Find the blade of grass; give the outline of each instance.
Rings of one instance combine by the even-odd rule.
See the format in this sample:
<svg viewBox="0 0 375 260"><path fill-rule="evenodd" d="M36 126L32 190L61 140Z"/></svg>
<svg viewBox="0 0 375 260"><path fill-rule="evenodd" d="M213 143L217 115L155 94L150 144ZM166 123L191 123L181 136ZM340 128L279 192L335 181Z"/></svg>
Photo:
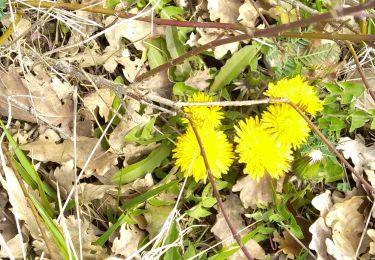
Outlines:
<svg viewBox="0 0 375 260"><path fill-rule="evenodd" d="M28 173L28 177L24 180L28 180L32 179L37 185L38 189L42 202L43 207L45 208L50 216L53 216L54 212L53 208L50 205L46 195L47 191L49 192L47 193L52 193L52 189L51 188L47 188L47 185L43 183L38 174L31 163L30 163L25 155L22 151L18 146L16 142L13 138L9 131L7 130L3 122L0 119L0 125L5 134L5 135L13 150L19 162L20 163L16 165L18 166L22 166L25 170L26 171L20 171L24 174ZM56 195L54 196L50 196L52 197L56 197Z"/></svg>

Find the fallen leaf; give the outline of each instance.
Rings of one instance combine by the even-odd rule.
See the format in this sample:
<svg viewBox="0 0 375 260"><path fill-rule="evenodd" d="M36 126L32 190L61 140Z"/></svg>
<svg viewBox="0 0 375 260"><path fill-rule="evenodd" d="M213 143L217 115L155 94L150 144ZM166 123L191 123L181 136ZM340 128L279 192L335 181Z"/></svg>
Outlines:
<svg viewBox="0 0 375 260"><path fill-rule="evenodd" d="M370 247L369 254L374 255L375 255L375 229L368 229L367 232L367 234L371 240L370 245Z"/></svg>
<svg viewBox="0 0 375 260"><path fill-rule="evenodd" d="M363 214L358 212L358 208L360 207L363 202L363 198L359 197L353 197L343 202L334 204L330 210L325 217L325 221L328 227L332 228L332 240L328 238L326 241L328 252L329 254L334 256L337 259L349 258L353 258L356 254L356 250L359 243L362 232L365 225L364 220Z"/></svg>
<svg viewBox="0 0 375 260"><path fill-rule="evenodd" d="M107 89L98 89L98 90L88 95L83 99L85 107L86 106L94 115L95 113L95 109L98 108L99 115L104 118L105 122L108 122L108 119L110 111L115 96L113 92L111 90Z"/></svg>
<svg viewBox="0 0 375 260"><path fill-rule="evenodd" d="M44 162L53 162L63 164L75 158L74 147L74 143L70 140L66 140L62 143L57 144L54 142L41 137L35 141L21 146L22 150L30 151L29 155L32 159ZM99 145L87 166L84 172L87 178L93 174L103 175L117 163L117 156L102 149ZM78 137L76 144L77 148L76 155L77 155L76 159L77 167L82 169L93 150L94 147L99 139L83 137Z"/></svg>
<svg viewBox="0 0 375 260"><path fill-rule="evenodd" d="M327 260L334 259L332 256L328 255L326 243L326 240L330 238L332 236L331 229L327 226L325 222L324 217L320 217L309 227L309 231L312 235L312 238L310 244L309 243L309 248L316 251L317 257L322 260L325 259Z"/></svg>
<svg viewBox="0 0 375 260"><path fill-rule="evenodd" d="M17 73L15 69L10 69L9 72L0 71L0 114L4 116L9 116L9 104L11 104L11 117L15 119L31 122L37 122L37 120L41 120L49 124L60 127L63 129L68 131L72 121L73 113L72 99L66 99L61 101L51 87L52 78L48 81L40 80L36 77L30 74L25 75L25 79L23 81ZM29 111L35 111L34 115Z"/></svg>
<svg viewBox="0 0 375 260"><path fill-rule="evenodd" d="M274 234L274 236L273 240L279 244L279 248L283 253L287 255L288 258L293 259L297 256L298 256L302 248L300 244L290 235L288 231L284 230L283 233L283 237L280 236L278 232L274 231L273 236Z"/></svg>
<svg viewBox="0 0 375 260"><path fill-rule="evenodd" d="M23 259L22 246L25 253L28 249L28 241L24 241L24 239L21 247L21 236L22 235L18 234L11 239L7 241L6 242L12 257L14 257L14 259ZM6 258L10 258L10 255L7 254L4 248L1 248L0 251L0 258L2 259Z"/></svg>
<svg viewBox="0 0 375 260"><path fill-rule="evenodd" d="M185 82L185 84L194 88L200 91L204 91L205 90L209 87L210 83L209 80L213 78L209 75L209 69L206 68L206 69L193 72L195 73L189 77Z"/></svg>
<svg viewBox="0 0 375 260"><path fill-rule="evenodd" d="M246 227L241 214L245 214L245 210L241 204L239 197L235 194L229 194L223 204L224 208L227 214L229 219L236 231L238 231ZM212 233L221 240L223 241L222 245L225 247L229 247L236 242L234 238L231 238L232 234L225 220L221 211L220 210L216 217L216 221L214 225L211 229ZM251 240L246 243L246 247L250 253L251 252L253 257L259 259L264 259L265 251L254 241ZM230 259L247 259L239 249L235 254L228 258ZM253 249L254 251L254 256L253 253Z"/></svg>
<svg viewBox="0 0 375 260"><path fill-rule="evenodd" d="M242 203L245 208L252 207L250 208L257 209L257 204L261 204L266 206L272 202L272 191L270 187L270 183L271 179L268 175L265 175L258 183L249 176L246 176L237 180L236 184L232 188L232 192L236 192L240 191L240 198ZM279 192L281 191L284 179L285 178L281 178L277 181L272 180L274 185L276 185L276 191Z"/></svg>
<svg viewBox="0 0 375 260"><path fill-rule="evenodd" d="M216 21L218 20L223 23L236 23L239 15L239 9L241 5L241 1L239 0L207 0L207 8L210 15L210 20L212 21Z"/></svg>
<svg viewBox="0 0 375 260"><path fill-rule="evenodd" d="M252 29L255 27L255 22L259 15L258 14L258 13L254 7L249 0L245 0L245 1L239 8L239 15L237 19L243 25Z"/></svg>
<svg viewBox="0 0 375 260"><path fill-rule="evenodd" d="M75 180L76 176L76 172L74 170L74 161L75 160L71 159L61 165L61 167L57 167L53 172L54 178L56 181L60 189L60 194L62 198L66 199L66 197L72 189L73 188L73 184Z"/></svg>
<svg viewBox="0 0 375 260"><path fill-rule="evenodd" d="M149 204L148 203L146 207L146 211L143 215L146 220L147 224L146 229L148 231L150 239L154 238L160 231L164 224L164 223L172 209L173 209L173 205L154 206Z"/></svg>
<svg viewBox="0 0 375 260"><path fill-rule="evenodd" d="M113 244L111 248L111 250L114 254L124 256L122 257L127 257L131 255L136 251L137 251L139 243L144 238L144 234L145 233L140 230L134 225L122 224L120 228L119 235L119 237L114 238ZM139 254L135 256L134 257L134 254L132 259L140 259L141 257Z"/></svg>
<svg viewBox="0 0 375 260"><path fill-rule="evenodd" d="M82 183L78 185L78 189L80 198L80 202L86 204L94 200L98 199L102 199L106 193L110 191L114 191L116 187L115 185L99 185L88 183Z"/></svg>

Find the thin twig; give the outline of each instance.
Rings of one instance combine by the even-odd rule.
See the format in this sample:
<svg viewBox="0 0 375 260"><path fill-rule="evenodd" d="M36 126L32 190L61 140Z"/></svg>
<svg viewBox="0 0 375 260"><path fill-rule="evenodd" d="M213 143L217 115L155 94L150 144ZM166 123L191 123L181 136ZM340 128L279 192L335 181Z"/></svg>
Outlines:
<svg viewBox="0 0 375 260"><path fill-rule="evenodd" d="M253 259L247 249L242 242L240 236L231 222L227 214L222 201L221 196L216 186L216 184L212 173L210 168L202 141L196 128L194 123L191 118L187 115L183 115L188 119L196 137L199 146L201 155L203 158L204 163L208 177L213 189L213 192L217 200L218 204L218 205L225 220L233 236L237 242L240 247L246 258L250 260Z"/></svg>
<svg viewBox="0 0 375 260"><path fill-rule="evenodd" d="M18 181L23 193L26 198L32 212L34 216L42 236L48 250L51 258L54 259L58 259L58 257L53 249L53 247L50 243L50 240L47 235L44 227L39 217L39 214L36 209L31 199L28 191L25 186L23 181L14 164L11 156L8 150L4 144L2 147L6 160L14 173ZM12 188L14 187L9 187Z"/></svg>
<svg viewBox="0 0 375 260"><path fill-rule="evenodd" d="M369 1L367 3L353 7L343 8L342 7L335 9L335 13L331 12L320 14L315 15L308 18L285 24L277 26L254 31L247 34L243 34L213 41L206 44L198 47L182 55L175 59L168 61L168 62L140 75L140 76L135 79L135 82L139 82L143 80L169 68L184 62L187 59L191 57L199 54L209 49L222 45L235 42L247 40L254 38L261 37L269 37L278 35L284 31L299 28L331 19L356 13L369 8L375 8L375 1Z"/></svg>
<svg viewBox="0 0 375 260"><path fill-rule="evenodd" d="M79 10L93 13L97 13L105 15L111 15L127 19L135 17L137 15L126 12L115 10L107 8L97 7L93 7L89 5L74 3L65 3L61 2L57 3L53 2L37 1L25 1L24 4L20 2L18 3L24 5L29 5L34 7L43 8L51 8L73 11ZM173 26L179 27L206 28L215 28L229 30L234 30L239 31L246 32L246 28L239 24L228 23L210 22L179 21L177 20L166 19L147 17L139 17L135 20L141 21L148 22L160 25Z"/></svg>
<svg viewBox="0 0 375 260"><path fill-rule="evenodd" d="M356 66L357 70L361 77L366 89L374 101L375 101L375 95L374 91L371 87L363 71L361 66L357 55L351 43L347 41L345 41L345 43L349 49L349 50L351 53L356 64Z"/></svg>

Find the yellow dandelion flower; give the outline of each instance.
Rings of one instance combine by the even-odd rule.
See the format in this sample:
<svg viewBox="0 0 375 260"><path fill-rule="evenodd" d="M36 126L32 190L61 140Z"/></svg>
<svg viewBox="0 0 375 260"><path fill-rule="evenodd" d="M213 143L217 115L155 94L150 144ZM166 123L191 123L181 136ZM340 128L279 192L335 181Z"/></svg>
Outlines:
<svg viewBox="0 0 375 260"><path fill-rule="evenodd" d="M261 125L258 117L245 119L239 122L239 127L235 126L235 128L237 135L234 140L238 144L236 150L239 155L239 162L247 164L245 166L244 172L250 175L254 179L258 181L267 173L273 178L277 179L289 170L291 161L293 160L289 147L283 146L272 137Z"/></svg>
<svg viewBox="0 0 375 260"><path fill-rule="evenodd" d="M262 126L278 140L282 145L287 146L291 145L294 149L298 148L302 144L306 142L310 132L310 128L306 122L299 113L287 104L276 104L268 107L267 111L263 112L261 122Z"/></svg>
<svg viewBox="0 0 375 260"><path fill-rule="evenodd" d="M302 110L312 115L314 115L323 109L323 102L318 98L317 93L313 86L310 85L302 79L304 78L299 75L291 79L286 79L279 80L276 84L270 83L267 90L264 94L271 98L286 98L296 105Z"/></svg>
<svg viewBox="0 0 375 260"><path fill-rule="evenodd" d="M221 108L217 106L191 106L184 108L184 112L188 114L191 118L196 126L201 127L205 125L210 126L214 128L219 126L224 116L223 112L220 112ZM197 92L193 94L193 96L188 98L188 102L213 102L212 97L204 93L201 92ZM187 124L190 122L186 118L182 119L185 124Z"/></svg>
<svg viewBox="0 0 375 260"><path fill-rule="evenodd" d="M228 140L224 132L215 130L212 128L205 127L203 128L199 127L197 129L203 145L211 171L215 178L221 178L221 175L227 173L234 159L233 146ZM186 133L178 137L176 147L173 151L173 156L176 160L176 165L181 167L181 170L185 176L193 176L196 182L202 179L206 180L206 170L203 158L200 153L200 148L192 127L188 127Z"/></svg>

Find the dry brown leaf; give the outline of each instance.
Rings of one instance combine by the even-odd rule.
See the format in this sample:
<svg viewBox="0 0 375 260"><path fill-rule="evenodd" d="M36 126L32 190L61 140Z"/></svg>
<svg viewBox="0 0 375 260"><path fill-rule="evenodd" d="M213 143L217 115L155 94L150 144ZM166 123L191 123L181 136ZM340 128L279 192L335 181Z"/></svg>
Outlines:
<svg viewBox="0 0 375 260"><path fill-rule="evenodd" d="M209 12L211 21L215 21L218 20L223 23L236 23L239 15L239 9L241 5L241 0L207 0L207 8Z"/></svg>
<svg viewBox="0 0 375 260"><path fill-rule="evenodd" d="M25 196L15 175L12 169L6 166L3 170L5 175L6 183L3 183L4 187L7 191L9 197L9 201L12 206L11 210L14 216L21 220L25 221L26 226L29 231L33 237L38 237L40 233L39 228L36 221L34 216L31 210L28 206L28 203Z"/></svg>
<svg viewBox="0 0 375 260"><path fill-rule="evenodd" d="M205 90L209 87L210 83L209 80L213 78L209 75L209 69L206 68L206 69L193 72L195 73L189 77L185 82L185 84L194 88L200 91L204 91Z"/></svg>
<svg viewBox="0 0 375 260"><path fill-rule="evenodd" d="M60 164L64 164L70 160L74 159L74 143L70 140L66 140L62 143L57 144L40 136L36 141L21 146L21 149L31 152L28 155L35 160L43 162L55 162ZM115 165L117 164L117 156L102 149L99 145L85 170L86 176L91 176L92 174L103 175ZM94 138L78 137L76 142L77 148L76 154L77 154L76 162L78 167L82 169L98 140Z"/></svg>
<svg viewBox="0 0 375 260"><path fill-rule="evenodd" d="M259 16L257 11L254 7L249 0L245 0L245 1L239 8L239 15L237 19L242 24L247 27L252 28L256 27L255 26L255 22L258 17Z"/></svg>
<svg viewBox="0 0 375 260"><path fill-rule="evenodd" d="M94 115L95 113L95 109L98 108L99 115L104 118L105 122L108 122L108 118L110 113L110 109L112 108L112 104L115 96L113 92L111 90L107 89L98 89L98 90L88 95L83 99L85 107L86 106Z"/></svg>
<svg viewBox="0 0 375 260"><path fill-rule="evenodd" d="M328 255L326 243L326 239L328 239L332 236L331 229L327 226L325 222L324 217L320 217L309 227L309 231L312 235L312 238L310 244L309 243L309 248L316 251L318 259L319 260L328 260L333 259L333 257L329 255Z"/></svg>
<svg viewBox="0 0 375 260"><path fill-rule="evenodd" d="M57 167L53 172L54 178L56 181L60 189L60 194L62 198L66 199L66 197L69 193L73 187L73 184L75 180L76 176L76 174L74 170L74 161L75 160L71 159L61 165L61 167Z"/></svg>
<svg viewBox="0 0 375 260"><path fill-rule="evenodd" d="M292 259L296 256L298 256L302 248L300 244L290 235L288 231L284 230L283 233L283 237L280 236L278 232L274 231L273 236L274 234L274 236L273 240L279 244L279 248L283 253L287 255L288 258Z"/></svg>
<svg viewBox="0 0 375 260"><path fill-rule="evenodd" d="M116 185L99 185L88 183L82 183L78 185L78 189L81 203L88 203L96 199L102 199L107 192L113 191L116 189Z"/></svg>
<svg viewBox="0 0 375 260"><path fill-rule="evenodd" d="M370 247L369 254L374 255L375 255L375 229L368 229L367 232L367 234L371 240L370 245Z"/></svg>
<svg viewBox="0 0 375 260"><path fill-rule="evenodd" d="M235 194L229 194L223 204L226 212L234 228L238 231L246 227L245 226L242 216L245 212L245 210L241 204L239 197ZM220 210L216 217L216 221L214 225L211 229L211 232L221 240L223 240L223 246L226 247L230 246L236 242L234 238L226 239L232 236L232 234ZM246 248L251 252L253 257L257 259L264 259L265 251L254 241L250 242L251 240L246 244ZM237 252L228 259L246 259L242 252Z"/></svg>
<svg viewBox="0 0 375 260"><path fill-rule="evenodd" d="M215 40L223 38L227 35L226 34L223 30L210 28L204 29L206 28L197 28L195 33L191 33L187 42L188 45L192 47L199 46L203 45ZM213 49L214 55L216 59L221 59L229 52L233 54L237 51L239 47L239 43L237 42L233 42L235 43L231 43L218 46Z"/></svg>
<svg viewBox="0 0 375 260"><path fill-rule="evenodd" d="M27 252L28 246L28 241L24 241L23 239L23 246L22 246L21 248L21 239L20 234L17 234L11 239L7 241L6 242L12 257L14 257L14 259L23 259L23 258L22 247L24 250L24 252ZM6 249L0 248L0 257L1 259L5 259L9 258L10 260L10 255L7 254L5 250Z"/></svg>
<svg viewBox="0 0 375 260"><path fill-rule="evenodd" d="M114 22L116 23L112 26L112 29L106 31L105 36L110 46L115 50L119 50L123 44L122 37L127 39L134 44L135 48L139 50L144 50L145 47L143 43L146 38L152 34L152 36L160 35L164 35L164 29L162 26L152 25L149 23L132 19L123 19L113 16L108 16L104 22L105 26L109 26ZM128 12L138 11L135 9L133 9Z"/></svg>
<svg viewBox="0 0 375 260"><path fill-rule="evenodd" d="M259 182L259 183L254 180L250 176L246 176L238 180L237 180L236 184L232 187L232 192L236 192L240 191L240 198L243 205L246 208L250 207L254 209L257 207L257 204L267 205L272 202L272 191L270 187L270 183L271 179L267 174ZM281 178L277 181L273 181L273 184L277 186L276 191L280 192L283 184L284 178Z"/></svg>
<svg viewBox="0 0 375 260"><path fill-rule="evenodd" d="M11 101L11 114L12 118L30 122L35 122L39 119L49 124L68 130L72 121L73 111L72 101L69 99L65 99L63 104L51 87L51 78L49 81L41 80L30 74L26 74L24 82L14 69L10 69L9 72L0 71L0 114L8 117L9 109L9 101ZM35 115L34 115L29 111L35 111Z"/></svg>
<svg viewBox="0 0 375 260"><path fill-rule="evenodd" d="M325 221L328 227L332 228L332 239L327 239L326 241L328 253L338 259L353 258L356 254L357 247L359 243L362 232L365 225L364 220L364 215L357 211L363 202L363 198L357 196L349 199L343 202L334 204L325 217Z"/></svg>
<svg viewBox="0 0 375 260"><path fill-rule="evenodd" d="M144 237L144 233L140 230L134 225L122 224L120 228L119 235L119 237L114 238L113 244L111 250L114 254L124 256L122 257L127 257L133 254L138 249L138 245L140 242ZM133 256L132 260L133 259L140 259L140 255L136 255L138 256Z"/></svg>
<svg viewBox="0 0 375 260"><path fill-rule="evenodd" d="M337 147L338 150L342 150L343 155L347 159L351 159L354 165L355 170L360 173L364 170L364 172L368 175L368 179L375 188L375 145L367 147L365 145L362 137L358 135L354 140L347 137L341 138Z"/></svg>

